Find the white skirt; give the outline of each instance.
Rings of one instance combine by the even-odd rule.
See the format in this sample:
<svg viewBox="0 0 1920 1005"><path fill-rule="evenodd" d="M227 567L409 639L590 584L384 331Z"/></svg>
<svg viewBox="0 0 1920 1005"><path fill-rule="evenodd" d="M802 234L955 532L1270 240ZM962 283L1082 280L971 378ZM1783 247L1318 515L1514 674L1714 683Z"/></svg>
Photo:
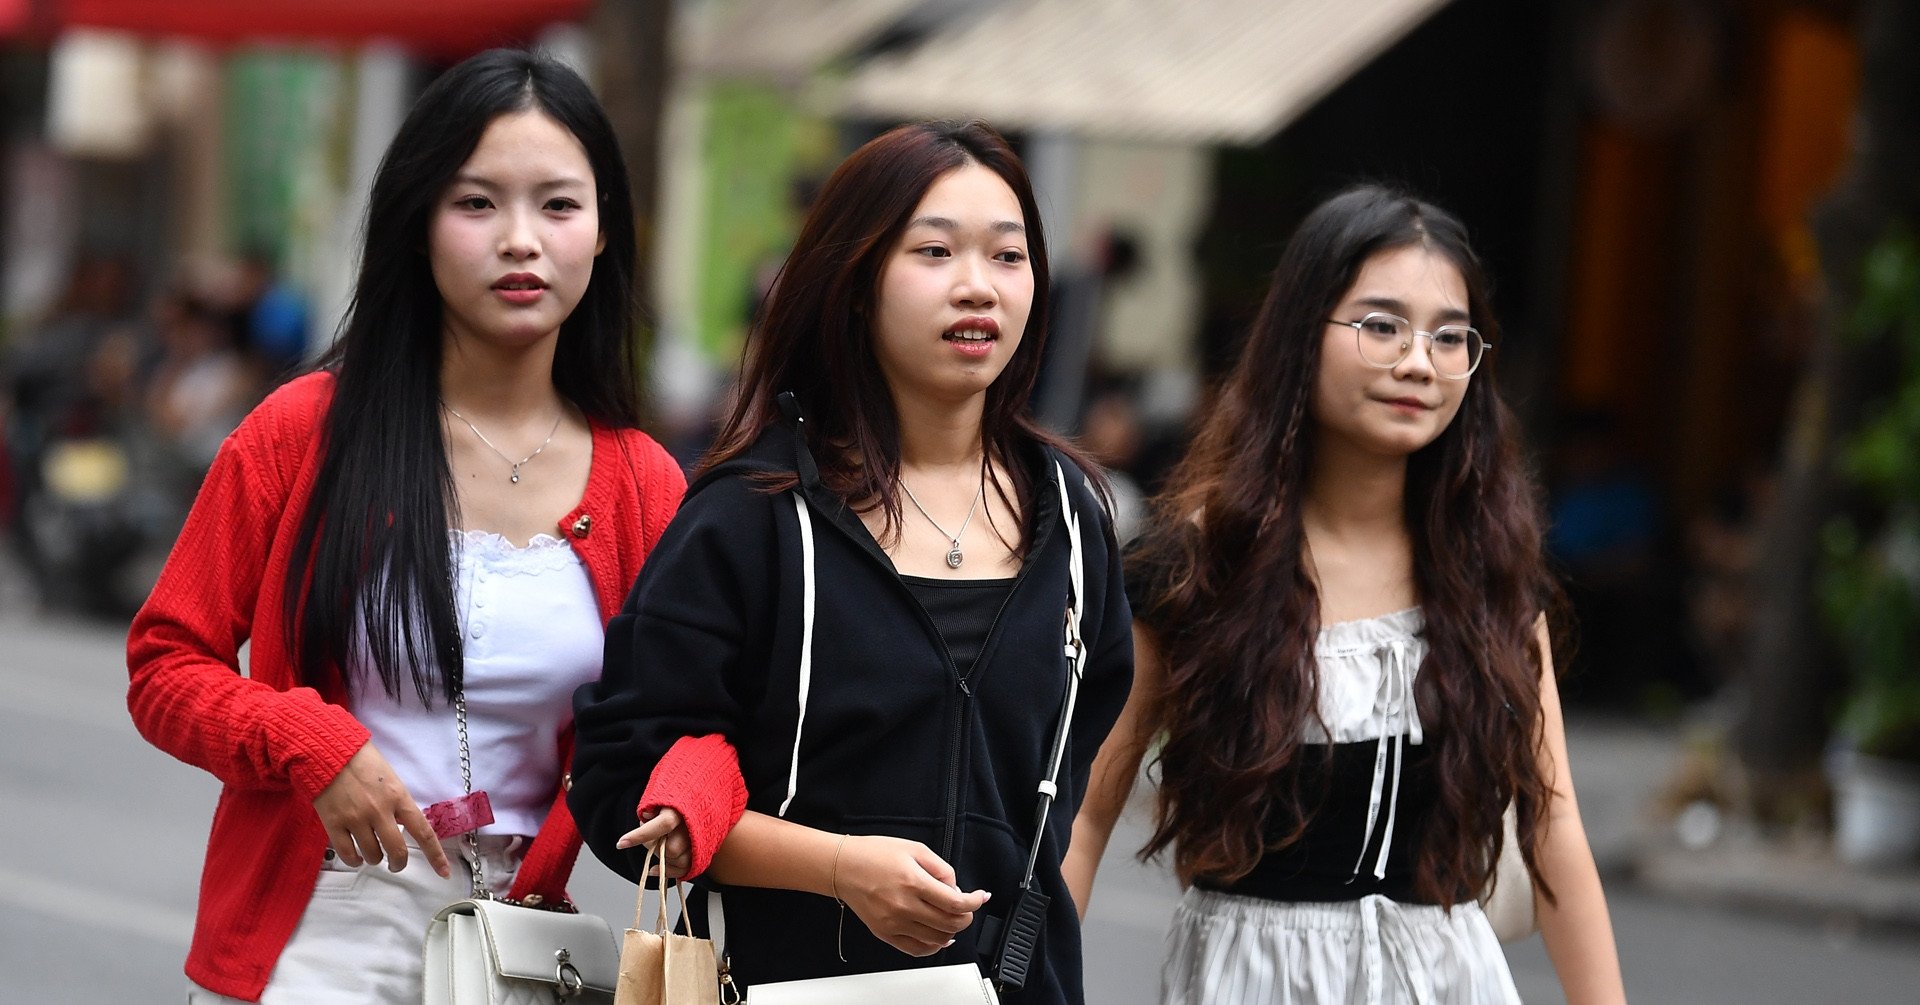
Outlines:
<svg viewBox="0 0 1920 1005"><path fill-rule="evenodd" d="M1503 1005L1520 1004L1503 952L1478 903L1468 902L1448 911L1437 906L1403 904L1375 895L1353 902L1319 903L1281 902L1189 888L1175 912L1161 981L1165 1005Z"/></svg>

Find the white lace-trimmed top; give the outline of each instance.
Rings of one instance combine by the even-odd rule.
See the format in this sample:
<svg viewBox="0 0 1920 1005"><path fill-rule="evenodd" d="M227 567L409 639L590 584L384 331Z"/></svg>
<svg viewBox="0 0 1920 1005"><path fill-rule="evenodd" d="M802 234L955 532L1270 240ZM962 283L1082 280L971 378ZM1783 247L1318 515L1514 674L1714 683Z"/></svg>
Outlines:
<svg viewBox="0 0 1920 1005"><path fill-rule="evenodd" d="M540 534L522 548L489 531L450 531L456 575L455 601L463 635L466 702L474 788L489 793L496 820L481 833L533 835L547 815L561 770L557 738L572 718L571 697L577 686L598 679L603 657L604 630L586 569L567 541ZM375 684L357 688L350 707L421 807L464 794L454 707L441 699L424 709L408 685L396 701Z"/></svg>
<svg viewBox="0 0 1920 1005"><path fill-rule="evenodd" d="M1409 734L1411 743L1422 743L1421 721L1413 699L1413 686L1419 667L1428 654L1423 613L1416 607L1370 618L1338 623L1320 629L1314 651L1319 669L1319 711L1326 728L1310 722L1308 743L1345 743L1371 740L1396 733Z"/></svg>

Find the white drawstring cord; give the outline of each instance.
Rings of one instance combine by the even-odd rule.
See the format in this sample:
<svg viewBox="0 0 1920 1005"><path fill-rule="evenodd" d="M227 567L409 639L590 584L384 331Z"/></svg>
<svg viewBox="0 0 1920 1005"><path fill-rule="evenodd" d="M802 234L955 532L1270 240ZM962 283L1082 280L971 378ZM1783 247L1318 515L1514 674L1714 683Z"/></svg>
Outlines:
<svg viewBox="0 0 1920 1005"><path fill-rule="evenodd" d="M1373 873L1376 880L1385 879L1387 859L1392 844L1401 774L1406 743L1423 743L1423 732L1414 705L1413 677L1415 669L1409 666L1407 640L1397 638L1382 647L1382 678L1375 708L1376 754L1367 815L1361 849L1350 879L1358 877L1367 857L1367 852L1383 800L1387 805L1386 822ZM1389 790L1387 769L1390 751L1392 763L1391 786Z"/></svg>

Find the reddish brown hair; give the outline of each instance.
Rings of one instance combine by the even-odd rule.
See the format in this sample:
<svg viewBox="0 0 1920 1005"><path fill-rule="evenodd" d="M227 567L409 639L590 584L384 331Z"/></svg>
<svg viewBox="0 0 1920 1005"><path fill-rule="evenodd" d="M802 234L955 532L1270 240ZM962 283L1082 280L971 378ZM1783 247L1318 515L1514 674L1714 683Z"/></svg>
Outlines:
<svg viewBox="0 0 1920 1005"><path fill-rule="evenodd" d="M902 501L897 487L900 455L899 420L873 348L872 318L880 272L921 199L938 178L969 163L985 166L1008 184L1022 208L1035 294L1021 345L987 392L981 431L987 457L1013 477L1017 513L1031 512L1032 479L1015 454L1021 442L1043 442L1062 450L1086 471L1095 470L1079 453L1035 424L1025 408L1039 370L1048 322L1050 273L1038 207L1024 166L1002 137L981 122L919 122L892 129L852 153L825 182L777 279L761 323L750 336L743 362L737 401L695 477L745 452L780 416L776 397L791 390L805 415L807 436L825 485L838 496L865 509L881 507L891 527L899 527ZM769 483L777 489L792 484L789 477Z"/></svg>
<svg viewBox="0 0 1920 1005"><path fill-rule="evenodd" d="M1135 615L1157 632L1165 663L1164 686L1155 701L1163 734L1156 829L1142 855L1173 849L1178 873L1230 882L1251 871L1277 830L1283 845L1299 838L1310 821L1312 801L1293 766L1306 724L1318 711L1314 643L1319 627L1319 596L1305 566L1301 504L1309 485L1316 434L1309 405L1317 378L1324 322L1371 255L1394 248L1422 244L1458 266L1468 291L1470 316L1492 344L1500 341L1481 268L1456 218L1403 194L1365 185L1342 193L1313 210L1289 241L1240 359L1154 509L1154 523L1131 560L1163 585ZM1501 842L1501 814L1510 799L1518 806L1522 849L1531 869L1551 789L1539 766L1541 710L1535 622L1543 608L1559 609L1559 590L1543 562L1538 494L1521 454L1511 414L1496 392L1488 359L1467 389L1457 416L1439 438L1410 457L1404 514L1413 544L1414 576L1431 652L1422 668L1421 708L1437 769L1437 805L1416 860L1415 889L1432 902L1452 905L1484 888Z"/></svg>

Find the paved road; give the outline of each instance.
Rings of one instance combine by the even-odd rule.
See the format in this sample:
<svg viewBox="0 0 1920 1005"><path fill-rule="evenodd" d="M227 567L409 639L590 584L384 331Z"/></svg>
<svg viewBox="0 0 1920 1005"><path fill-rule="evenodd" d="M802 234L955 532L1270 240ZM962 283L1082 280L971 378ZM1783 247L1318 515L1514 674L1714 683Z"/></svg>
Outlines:
<svg viewBox="0 0 1920 1005"><path fill-rule="evenodd" d="M0 609L0 987L3 1002L108 1003L179 1002L185 985L179 967L188 942L201 853L217 789L210 777L161 755L137 736L126 716L120 630L27 616L15 603ZM1616 888L1612 901L1634 1001L1659 1003L1848 1002L1913 1001L1920 984L1920 942L1872 937L1662 900ZM1138 810L1123 823L1101 877L1087 928L1089 1000L1097 1005L1129 1005L1154 1001L1162 937L1175 891L1169 878L1126 857L1143 837ZM1595 726L1574 730L1574 758L1595 830L1633 809L1625 795L1661 766L1658 753L1630 730ZM631 888L587 857L576 875L574 891L587 909L615 919L631 910ZM1513 947L1510 957L1524 997L1529 1003L1562 1001L1538 939Z"/></svg>

